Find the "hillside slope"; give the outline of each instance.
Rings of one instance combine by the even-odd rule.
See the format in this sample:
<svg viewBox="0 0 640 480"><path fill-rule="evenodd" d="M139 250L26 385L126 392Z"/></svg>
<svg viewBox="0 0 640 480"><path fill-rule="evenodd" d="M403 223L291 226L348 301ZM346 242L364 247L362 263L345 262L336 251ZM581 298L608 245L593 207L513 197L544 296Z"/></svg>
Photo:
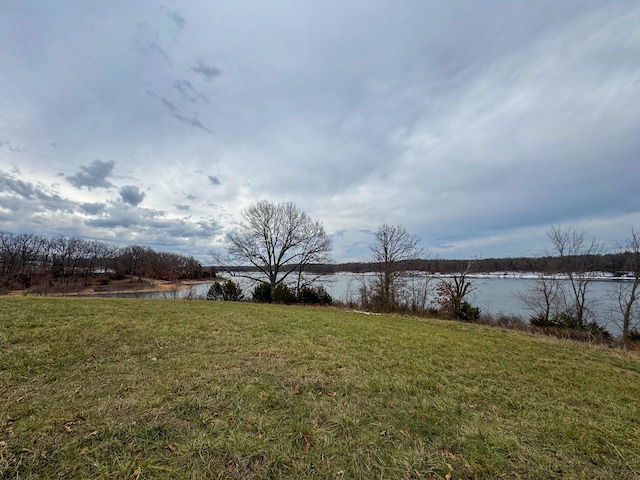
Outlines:
<svg viewBox="0 0 640 480"><path fill-rule="evenodd" d="M3 297L0 306L0 478L450 478L605 479L638 478L640 468L640 358L620 352L461 323L370 315L330 309L196 301Z"/></svg>

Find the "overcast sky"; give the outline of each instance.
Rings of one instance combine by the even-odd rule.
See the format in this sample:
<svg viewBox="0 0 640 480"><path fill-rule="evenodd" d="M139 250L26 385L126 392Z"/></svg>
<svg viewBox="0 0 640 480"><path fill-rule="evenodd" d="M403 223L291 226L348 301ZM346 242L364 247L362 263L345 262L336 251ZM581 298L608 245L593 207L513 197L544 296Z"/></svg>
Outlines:
<svg viewBox="0 0 640 480"><path fill-rule="evenodd" d="M207 263L209 250L223 245L226 233L237 227L242 209L259 200L291 201L323 224L333 240L335 261L366 260L373 232L381 223L398 224L420 237L433 256L447 258L531 256L544 254L550 225L572 225L602 239L609 249L640 227L640 9L638 0L455 1L242 1L201 0L154 2L135 0L99 2L4 0L0 7L0 231L72 236L124 244L136 244L193 255Z"/></svg>

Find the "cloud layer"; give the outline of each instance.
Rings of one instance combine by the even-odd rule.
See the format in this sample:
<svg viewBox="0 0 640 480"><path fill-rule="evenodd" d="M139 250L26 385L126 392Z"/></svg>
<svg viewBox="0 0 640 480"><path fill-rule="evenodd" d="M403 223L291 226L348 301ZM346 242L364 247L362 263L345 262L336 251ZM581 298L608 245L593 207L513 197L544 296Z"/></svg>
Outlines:
<svg viewBox="0 0 640 480"><path fill-rule="evenodd" d="M640 226L640 108L640 8L635 1L497 2L409 2L398 6L377 0L348 4L330 1L318 5L266 2L249 5L200 1L155 5L133 0L124 11L107 2L98 5L64 1L33 5L9 1L0 17L0 63L13 66L0 79L0 230L80 236L123 243L140 243L194 255L206 262L209 250L223 245L225 234L237 226L242 208L257 200L292 201L324 224L334 240L336 260L365 259L372 232L381 223L400 224L421 237L423 246L442 258L536 255L544 253L549 225L574 224L612 245Z"/></svg>

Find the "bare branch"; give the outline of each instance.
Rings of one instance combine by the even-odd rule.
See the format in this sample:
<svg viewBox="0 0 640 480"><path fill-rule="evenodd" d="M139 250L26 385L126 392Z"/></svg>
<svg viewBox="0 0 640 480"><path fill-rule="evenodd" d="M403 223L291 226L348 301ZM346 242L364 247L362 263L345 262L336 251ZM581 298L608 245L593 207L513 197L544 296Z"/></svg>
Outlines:
<svg viewBox="0 0 640 480"><path fill-rule="evenodd" d="M621 316L623 339L627 340L634 326L634 320L637 321L637 301L640 296L640 234L632 229L631 236L619 248L625 256L626 263L625 267L630 278L630 283L620 283L617 294L618 306Z"/></svg>
<svg viewBox="0 0 640 480"><path fill-rule="evenodd" d="M293 274L298 275L298 285L305 270L313 263L325 263L330 261L331 242L320 222L311 220L308 215L300 210L291 202L277 204L264 200L247 208L242 214L243 219L238 230L228 236L228 257L224 259L227 264L236 266L249 263L257 271L250 273L244 272L242 276L260 281L269 285L273 289ZM218 256L213 258L222 259Z"/></svg>
<svg viewBox="0 0 640 480"><path fill-rule="evenodd" d="M408 233L404 227L384 224L377 229L374 241L369 247L372 261L378 268L376 279L369 292L376 297L369 300L373 303L374 308L386 311L390 311L397 307L403 285L400 279L404 275L406 267L402 263L419 258L425 251L418 247L419 239L416 235Z"/></svg>

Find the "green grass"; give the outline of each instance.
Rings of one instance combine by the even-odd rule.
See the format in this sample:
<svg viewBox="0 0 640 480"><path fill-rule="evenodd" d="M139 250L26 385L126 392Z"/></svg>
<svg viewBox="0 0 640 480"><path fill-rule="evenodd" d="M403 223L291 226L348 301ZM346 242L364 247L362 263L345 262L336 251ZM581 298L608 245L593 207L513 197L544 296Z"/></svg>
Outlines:
<svg viewBox="0 0 640 480"><path fill-rule="evenodd" d="M331 309L195 301L0 297L0 478L180 479L223 478L415 478L638 479L640 470L640 358L621 352L462 323L368 315Z"/></svg>

